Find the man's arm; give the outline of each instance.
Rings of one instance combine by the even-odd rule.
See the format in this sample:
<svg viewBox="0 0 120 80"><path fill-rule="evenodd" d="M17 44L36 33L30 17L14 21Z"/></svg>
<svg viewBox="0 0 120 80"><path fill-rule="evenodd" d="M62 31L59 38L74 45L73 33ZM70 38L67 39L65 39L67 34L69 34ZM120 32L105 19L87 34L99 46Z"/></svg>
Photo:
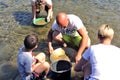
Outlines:
<svg viewBox="0 0 120 80"><path fill-rule="evenodd" d="M84 66L87 62L83 57L78 61L79 62L75 64L74 70L78 72L83 70Z"/></svg>
<svg viewBox="0 0 120 80"><path fill-rule="evenodd" d="M84 27L80 29L79 28L78 32L82 37L82 38L79 49L76 56L76 61L77 63L80 59L82 55L82 54L86 48L88 43L88 38L89 38L85 27Z"/></svg>
<svg viewBox="0 0 120 80"><path fill-rule="evenodd" d="M52 36L53 30L51 28L50 31L48 33L48 37L47 41L48 39L48 44L49 52L52 53L53 53L52 40Z"/></svg>

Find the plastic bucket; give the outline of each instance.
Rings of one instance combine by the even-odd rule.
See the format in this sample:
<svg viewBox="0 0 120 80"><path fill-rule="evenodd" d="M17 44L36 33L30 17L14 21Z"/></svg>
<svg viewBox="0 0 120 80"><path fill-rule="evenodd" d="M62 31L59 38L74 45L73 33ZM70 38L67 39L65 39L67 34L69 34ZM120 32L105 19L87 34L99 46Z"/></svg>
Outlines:
<svg viewBox="0 0 120 80"><path fill-rule="evenodd" d="M59 60L57 61L56 61L52 63L51 64L52 79L55 80L70 80L71 78L71 69L72 65L69 61L63 60Z"/></svg>

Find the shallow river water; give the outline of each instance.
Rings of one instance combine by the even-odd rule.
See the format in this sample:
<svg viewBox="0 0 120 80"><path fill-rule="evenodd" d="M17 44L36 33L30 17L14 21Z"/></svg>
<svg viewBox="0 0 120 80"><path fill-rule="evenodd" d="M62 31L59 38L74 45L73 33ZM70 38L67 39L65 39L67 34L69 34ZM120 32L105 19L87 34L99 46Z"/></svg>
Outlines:
<svg viewBox="0 0 120 80"><path fill-rule="evenodd" d="M97 33L98 27L102 24L109 24L114 29L115 33L114 40L113 38L112 44L116 45L116 46L120 47L120 23L119 24L120 18L120 0L53 0L54 9L53 7L54 16L53 20L50 23L43 27L34 27L31 20L32 18L31 7L30 0L0 0L0 80L15 80L15 79L18 74L17 68L16 65L16 57L19 49L23 44L23 40L24 38L27 34L36 33L39 35L39 47L36 51L36 53L42 51L48 54L47 47L46 39L48 31L50 28L52 23L55 18L55 17L59 12L63 11L69 14L74 14L80 17L87 29L92 42L92 44L94 44L98 43L97 37ZM40 14L42 15L46 15L46 13L44 11Z"/></svg>

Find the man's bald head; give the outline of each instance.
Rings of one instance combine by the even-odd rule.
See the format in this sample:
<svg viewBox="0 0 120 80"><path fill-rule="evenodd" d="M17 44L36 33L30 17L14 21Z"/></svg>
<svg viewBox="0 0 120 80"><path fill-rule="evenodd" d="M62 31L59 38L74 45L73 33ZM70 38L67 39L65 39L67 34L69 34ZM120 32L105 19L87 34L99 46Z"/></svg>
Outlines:
<svg viewBox="0 0 120 80"><path fill-rule="evenodd" d="M60 25L62 27L66 27L67 26L69 21L66 13L62 12L61 12L56 16L56 20L59 26Z"/></svg>

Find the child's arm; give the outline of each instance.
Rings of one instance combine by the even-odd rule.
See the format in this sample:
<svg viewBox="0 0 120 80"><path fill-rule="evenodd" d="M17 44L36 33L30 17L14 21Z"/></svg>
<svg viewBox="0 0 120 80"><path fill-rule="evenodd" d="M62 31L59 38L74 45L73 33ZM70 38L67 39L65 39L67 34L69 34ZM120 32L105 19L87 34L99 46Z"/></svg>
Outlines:
<svg viewBox="0 0 120 80"><path fill-rule="evenodd" d="M41 64L38 59L35 58L35 59L32 65L32 72Z"/></svg>

